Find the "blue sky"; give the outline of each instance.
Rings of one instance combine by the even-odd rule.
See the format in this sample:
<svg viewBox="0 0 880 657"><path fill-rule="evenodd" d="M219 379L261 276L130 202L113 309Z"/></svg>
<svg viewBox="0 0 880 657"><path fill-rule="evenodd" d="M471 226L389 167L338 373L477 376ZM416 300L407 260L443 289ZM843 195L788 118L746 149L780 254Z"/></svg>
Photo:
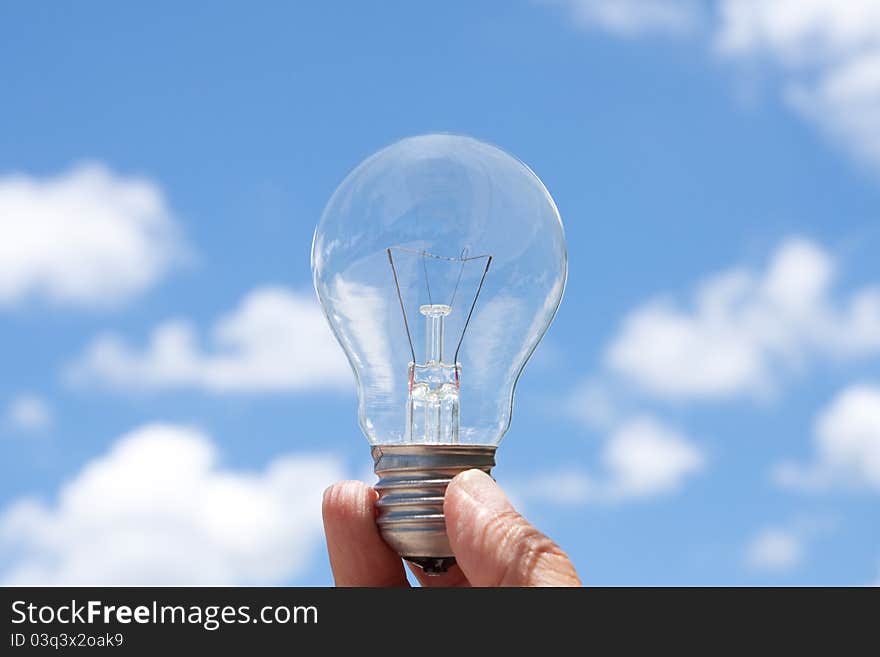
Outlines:
<svg viewBox="0 0 880 657"><path fill-rule="evenodd" d="M346 3L224 3L208 8L102 3L51 8L8 2L0 11L0 353L0 575L6 582L330 583L317 508L322 487L339 476L372 479L367 441L357 429L353 383L316 309L309 266L310 239L325 202L347 171L370 153L402 137L436 131L464 133L499 145L529 164L547 185L563 216L570 258L568 288L556 321L520 381L512 426L500 449L496 475L533 522L564 546L589 584L869 584L880 579L880 267L880 2L556 0L552 2Z"/></svg>

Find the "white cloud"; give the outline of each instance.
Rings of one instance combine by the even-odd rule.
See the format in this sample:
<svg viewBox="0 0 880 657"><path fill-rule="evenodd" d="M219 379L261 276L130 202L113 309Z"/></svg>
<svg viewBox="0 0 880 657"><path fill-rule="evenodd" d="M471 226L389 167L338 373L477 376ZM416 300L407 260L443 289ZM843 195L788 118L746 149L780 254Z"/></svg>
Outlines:
<svg viewBox="0 0 880 657"><path fill-rule="evenodd" d="M13 429L25 432L35 432L44 430L52 424L52 409L46 401L39 397L32 395L20 395L10 402L6 410L6 421Z"/></svg>
<svg viewBox="0 0 880 657"><path fill-rule="evenodd" d="M843 2L836 0L720 0L719 7L720 22L716 45L724 52L737 55L766 54L775 57L787 66L792 67L813 61L846 57L855 51L880 45L880 5L874 0L847 0Z"/></svg>
<svg viewBox="0 0 880 657"><path fill-rule="evenodd" d="M660 458L650 451L655 442L623 439L638 398L626 390L635 386L642 394L665 402L763 396L776 391L787 377L801 372L817 359L841 360L880 353L880 286L865 287L840 294L833 289L836 265L829 253L811 241L792 237L781 243L764 268L741 267L719 273L698 284L689 305L666 298L652 300L631 311L604 350L605 372L578 385L564 403L564 412L594 429L612 430L602 455L607 475L603 480L570 470L530 483L532 496L560 501L638 497L641 485L648 495L677 486L690 472L699 470L704 464L698 451L664 449L675 441L657 441ZM833 451L836 467L859 450L862 470L875 467L868 455L868 439L823 428L824 444L845 445L836 451L824 449L823 463ZM787 484L805 486L817 479L827 480L832 467L805 468L788 464L778 469L777 478ZM657 464L656 481L647 467ZM562 477L566 486L556 486L555 475ZM691 447L683 437L676 444Z"/></svg>
<svg viewBox="0 0 880 657"><path fill-rule="evenodd" d="M781 486L802 490L817 490L835 486L843 488L868 489L880 493L880 387L861 384L851 386L842 391L818 417L815 426L816 455L813 463L805 465L790 463L781 464L774 470L774 478Z"/></svg>
<svg viewBox="0 0 880 657"><path fill-rule="evenodd" d="M705 456L685 436L652 418L643 417L628 420L617 427L603 446L601 454L603 473L599 478L569 466L513 486L515 496L519 499L544 501L556 504L580 504L594 502L610 502L653 497L672 493L681 487L686 479L701 471L705 465Z"/></svg>
<svg viewBox="0 0 880 657"><path fill-rule="evenodd" d="M261 472L234 471L220 467L216 448L208 437L194 428L152 423L121 437L106 454L87 464L62 487L52 505L32 498L16 500L0 514L0 555L4 555L0 579L6 584L55 585L135 585L278 584L302 573L321 540L320 500L323 489L343 475L339 460L328 456L293 455L276 458Z"/></svg>
<svg viewBox="0 0 880 657"><path fill-rule="evenodd" d="M612 497L638 497L671 492L679 487L685 478L702 470L705 463L703 455L683 435L653 419L641 418L626 422L615 430L604 450L603 461L612 478L608 488Z"/></svg>
<svg viewBox="0 0 880 657"><path fill-rule="evenodd" d="M654 396L667 399L720 398L763 394L779 383L779 372L793 372L814 356L841 358L880 353L880 287L867 287L853 292L845 299L835 300L831 293L836 265L830 255L815 243L794 237L782 243L763 272L740 268L717 274L699 285L689 308L665 299L654 300L632 311L624 320L621 331L606 348L605 361L610 370Z"/></svg>
<svg viewBox="0 0 880 657"><path fill-rule="evenodd" d="M873 0L722 0L719 10L720 20L715 44L722 55L736 59L762 59L771 61L781 70L785 88L784 96L791 107L818 125L856 155L875 165L880 165L880 3Z"/></svg>
<svg viewBox="0 0 880 657"><path fill-rule="evenodd" d="M118 176L101 164L79 166L58 176L43 179L21 174L0 176L0 295L0 307L32 298L40 298L59 305L102 306L124 301L152 286L172 267L183 259L185 250L161 190L148 179Z"/></svg>
<svg viewBox="0 0 880 657"><path fill-rule="evenodd" d="M701 6L696 0L553 0L555 4L560 4L566 7L572 19L578 26L586 28L598 28L626 37L652 33L680 34L690 32L701 22Z"/></svg>
<svg viewBox="0 0 880 657"><path fill-rule="evenodd" d="M749 544L746 550L746 564L751 569L778 573L787 572L800 565L803 561L805 553L805 548L802 538L794 532L784 529L771 528L760 531Z"/></svg>
<svg viewBox="0 0 880 657"><path fill-rule="evenodd" d="M828 134L862 160L880 167L880 47L876 51L854 57L823 76L812 84L799 83L790 85L784 93L789 105L817 124Z"/></svg>
<svg viewBox="0 0 880 657"><path fill-rule="evenodd" d="M193 325L183 320L169 320L156 327L145 349L132 348L118 335L101 335L89 345L84 354L68 370L69 379L81 383L95 382L109 387L150 390L174 388L198 388L214 392L245 392L290 391L352 386L352 374L344 355L334 338L312 293L299 293L280 287L261 287L250 292L232 313L220 318L211 329L207 347L202 347Z"/></svg>

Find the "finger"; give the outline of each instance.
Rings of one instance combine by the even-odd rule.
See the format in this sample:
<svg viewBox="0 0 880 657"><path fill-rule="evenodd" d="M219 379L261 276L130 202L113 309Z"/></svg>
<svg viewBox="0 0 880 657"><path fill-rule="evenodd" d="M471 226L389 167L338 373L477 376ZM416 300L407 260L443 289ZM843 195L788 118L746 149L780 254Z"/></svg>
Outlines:
<svg viewBox="0 0 880 657"><path fill-rule="evenodd" d="M580 581L572 563L556 544L533 527L515 510L494 480L480 470L469 470L455 477L447 489L444 506L448 536L459 565L473 586L581 586Z"/></svg>
<svg viewBox="0 0 880 657"><path fill-rule="evenodd" d="M382 540L375 522L375 491L360 481L345 481L333 485L325 491L322 510L329 557L336 585L345 587L358 586L366 587L409 586L400 557Z"/></svg>
<svg viewBox="0 0 880 657"><path fill-rule="evenodd" d="M470 584L458 564L451 566L447 572L435 575L428 574L421 568L412 564L407 563L410 570L423 587L468 587Z"/></svg>

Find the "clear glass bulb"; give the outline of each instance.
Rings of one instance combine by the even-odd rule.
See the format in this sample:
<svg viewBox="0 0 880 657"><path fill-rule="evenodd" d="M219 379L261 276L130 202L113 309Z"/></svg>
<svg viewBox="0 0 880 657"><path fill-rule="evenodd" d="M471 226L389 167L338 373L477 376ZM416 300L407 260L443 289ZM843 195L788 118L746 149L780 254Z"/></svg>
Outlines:
<svg viewBox="0 0 880 657"><path fill-rule="evenodd" d="M563 294L567 269L563 228L557 208L543 184L525 164L494 146L463 136L435 134L404 139L367 158L346 177L328 202L314 236L312 258L315 287L329 321L357 376L360 426L372 444L450 444L497 445L510 425L515 384L524 366L550 324Z"/></svg>
<svg viewBox="0 0 880 657"><path fill-rule="evenodd" d="M360 426L370 441L378 480L377 521L384 540L402 556L431 573L443 572L456 561L446 533L443 501L447 484L460 471L476 467L488 473L494 464L495 448L510 426L515 386L523 367L550 325L563 293L567 270L563 228L556 206L543 184L526 165L498 148L467 137L441 134L406 138L369 157L344 179L326 206L314 236L312 259L315 286L327 317L357 376Z"/></svg>

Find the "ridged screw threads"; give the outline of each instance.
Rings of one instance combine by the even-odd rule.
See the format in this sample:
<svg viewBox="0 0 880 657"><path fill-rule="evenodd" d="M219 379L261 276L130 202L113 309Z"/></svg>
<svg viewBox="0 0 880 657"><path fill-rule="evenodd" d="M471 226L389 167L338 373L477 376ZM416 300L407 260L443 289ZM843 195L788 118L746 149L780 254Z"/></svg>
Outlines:
<svg viewBox="0 0 880 657"><path fill-rule="evenodd" d="M435 574L445 572L455 561L446 532L443 504L447 486L456 475L468 469L479 469L489 474L495 463L495 446L444 444L396 444L373 446L374 471L380 479L374 488L379 492L377 523L384 541L405 559L423 568L426 573Z"/></svg>

